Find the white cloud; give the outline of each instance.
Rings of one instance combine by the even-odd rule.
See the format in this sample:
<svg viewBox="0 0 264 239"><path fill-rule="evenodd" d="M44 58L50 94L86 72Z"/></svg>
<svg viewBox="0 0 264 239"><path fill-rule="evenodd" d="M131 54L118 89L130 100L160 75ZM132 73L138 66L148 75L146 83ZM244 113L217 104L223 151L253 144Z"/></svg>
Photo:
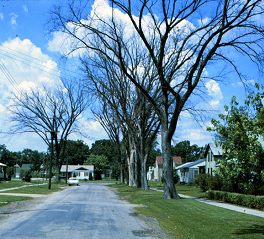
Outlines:
<svg viewBox="0 0 264 239"><path fill-rule="evenodd" d="M12 103L11 98L11 92L15 92L15 89L25 90L27 91L32 88L40 87L44 83L49 83L53 85L59 82L59 77L60 76L57 65L48 55L44 54L40 48L35 46L29 39L21 40L18 37L5 42L0 46L0 50L4 53L0 57L0 63L2 67L0 69L0 132L8 132L11 125L10 125L8 113L5 109ZM25 148L30 148L40 150L44 145L44 149L46 148L45 143L42 142L41 138L38 140L29 140L30 134L20 135L12 137L0 137L1 144L5 144L9 150L13 151ZM3 71L2 72L3 67L6 68L5 75ZM54 76L55 73L58 77Z"/></svg>
<svg viewBox="0 0 264 239"><path fill-rule="evenodd" d="M14 13L10 13L9 15L11 18L11 25L17 25L16 18L17 20L18 15Z"/></svg>
<svg viewBox="0 0 264 239"><path fill-rule="evenodd" d="M205 25L208 24L211 19L212 18L204 17L206 18L200 19L198 20L198 24L200 27Z"/></svg>
<svg viewBox="0 0 264 239"><path fill-rule="evenodd" d="M210 96L212 100L209 103L213 108L217 107L220 103L220 99L221 101L223 99L223 95L221 89L219 85L216 81L212 80L210 80L210 81L205 84L207 85L205 85L208 91L208 95Z"/></svg>
<svg viewBox="0 0 264 239"><path fill-rule="evenodd" d="M4 20L4 16L3 13L0 13L0 19L3 20Z"/></svg>
<svg viewBox="0 0 264 239"><path fill-rule="evenodd" d="M254 79L250 79L252 80L246 80L244 83L250 87L254 86L256 82ZM232 85L232 87L236 88L240 87L244 87L244 84L240 81L239 81L235 83L230 84Z"/></svg>
<svg viewBox="0 0 264 239"><path fill-rule="evenodd" d="M26 5L23 5L23 9L26 14L28 13L28 9L27 9Z"/></svg>

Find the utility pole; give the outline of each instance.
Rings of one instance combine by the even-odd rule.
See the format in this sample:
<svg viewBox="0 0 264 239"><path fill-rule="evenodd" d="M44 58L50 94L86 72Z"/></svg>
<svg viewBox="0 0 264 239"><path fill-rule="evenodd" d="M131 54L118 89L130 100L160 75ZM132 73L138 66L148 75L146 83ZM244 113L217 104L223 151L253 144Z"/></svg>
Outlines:
<svg viewBox="0 0 264 239"><path fill-rule="evenodd" d="M53 119L52 131L50 131L51 137L51 154L50 161L49 176L49 184L48 189L51 189L51 184L52 172L52 168L53 152L53 141L55 137L55 134L60 133L57 131L56 116L54 116ZM56 131L54 129L55 127Z"/></svg>

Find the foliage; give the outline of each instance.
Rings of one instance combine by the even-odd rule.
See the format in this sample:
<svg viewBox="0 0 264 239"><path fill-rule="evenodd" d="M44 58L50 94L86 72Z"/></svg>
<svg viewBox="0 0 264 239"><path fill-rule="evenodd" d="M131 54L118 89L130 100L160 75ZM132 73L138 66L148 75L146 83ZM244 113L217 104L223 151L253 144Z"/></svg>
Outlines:
<svg viewBox="0 0 264 239"><path fill-rule="evenodd" d="M192 145L191 145L189 140L185 140L178 143L174 146L172 146L172 155L175 156L181 156L183 162L190 162L198 160L200 156L203 153L204 149L203 147L198 147L196 144Z"/></svg>
<svg viewBox="0 0 264 239"><path fill-rule="evenodd" d="M207 191L208 189L208 178L207 174L198 174L195 179L195 181L194 181L196 185L200 187L203 192Z"/></svg>
<svg viewBox="0 0 264 239"><path fill-rule="evenodd" d="M104 156L107 158L108 162L108 169L112 171L112 177L114 178L118 178L120 174L120 164L118 161L118 153L116 148L116 144L111 140L104 139L102 140L98 140L93 143L91 148L90 153L95 155Z"/></svg>
<svg viewBox="0 0 264 239"><path fill-rule="evenodd" d="M14 167L7 167L6 172L7 175L10 180L11 180L11 176L13 176L15 172L15 171Z"/></svg>
<svg viewBox="0 0 264 239"><path fill-rule="evenodd" d="M258 196L241 194L228 192L216 191L210 190L208 191L207 192L207 198L209 199L216 200L220 200L225 202L239 205L251 208L254 208L262 210L264 209L264 196Z"/></svg>
<svg viewBox="0 0 264 239"><path fill-rule="evenodd" d="M225 106L225 114L219 114L220 121L212 119L213 128L208 128L209 131L216 132L216 138L217 142L223 149L223 156L226 160L220 162L220 170L219 175L223 180L223 189L231 192L246 193L258 189L264 182L263 174L264 166L264 150L261 144L263 140L263 130L264 122L263 124L264 108L262 102L264 95L263 93L256 93L252 92L245 101L245 105L240 107L235 97L232 98L230 107Z"/></svg>
<svg viewBox="0 0 264 239"><path fill-rule="evenodd" d="M66 144L65 145L66 149L65 150L65 156L63 157L67 158L68 156L68 165L79 165L77 164L83 165L84 161L87 160L88 157L90 153L89 146L84 143L84 141L80 140L75 141L73 140L67 140ZM61 151L61 159L63 156L63 151ZM64 160L64 164L66 161L67 160Z"/></svg>
<svg viewBox="0 0 264 239"><path fill-rule="evenodd" d="M180 176L178 174L178 169L177 171L174 167L173 170L173 179L175 186L180 180Z"/></svg>
<svg viewBox="0 0 264 239"><path fill-rule="evenodd" d="M32 171L28 170L21 169L20 174L21 175L19 175L22 180L26 182L31 182L32 174L31 176L31 172Z"/></svg>
<svg viewBox="0 0 264 239"><path fill-rule="evenodd" d="M102 156L91 154L88 159L84 162L84 164L89 165L94 165L94 170L95 180L100 180L101 178L101 174L105 174L107 169L109 165L109 162L105 155L100 155Z"/></svg>

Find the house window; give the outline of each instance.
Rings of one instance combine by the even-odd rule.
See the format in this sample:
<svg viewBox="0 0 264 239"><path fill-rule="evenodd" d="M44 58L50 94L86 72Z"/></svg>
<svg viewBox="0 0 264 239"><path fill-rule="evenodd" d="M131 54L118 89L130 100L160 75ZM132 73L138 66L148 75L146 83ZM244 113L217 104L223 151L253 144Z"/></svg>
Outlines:
<svg viewBox="0 0 264 239"><path fill-rule="evenodd" d="M198 174L198 170L194 170L194 178L196 178Z"/></svg>

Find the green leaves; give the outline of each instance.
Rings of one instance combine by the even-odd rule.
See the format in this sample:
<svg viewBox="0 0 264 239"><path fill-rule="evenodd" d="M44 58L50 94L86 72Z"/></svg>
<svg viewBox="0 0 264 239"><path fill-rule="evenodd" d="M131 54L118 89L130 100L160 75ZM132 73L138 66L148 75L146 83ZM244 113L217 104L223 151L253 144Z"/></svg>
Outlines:
<svg viewBox="0 0 264 239"><path fill-rule="evenodd" d="M220 174L225 181L230 185L228 187L230 191L244 192L243 193L250 191L251 188L259 188L263 182L263 177L264 163L262 159L264 155L264 151L261 142L263 141L264 115L264 109L262 101L264 94L263 92L259 92L255 93L253 92L248 95L243 106L239 106L235 96L232 97L230 107L225 106L225 114L219 114L219 120L213 119L211 121L213 127L208 128L208 131L215 132L215 137L217 142L223 149L223 156L227 159L221 162L220 170ZM256 90L263 89L260 85L256 85Z"/></svg>

